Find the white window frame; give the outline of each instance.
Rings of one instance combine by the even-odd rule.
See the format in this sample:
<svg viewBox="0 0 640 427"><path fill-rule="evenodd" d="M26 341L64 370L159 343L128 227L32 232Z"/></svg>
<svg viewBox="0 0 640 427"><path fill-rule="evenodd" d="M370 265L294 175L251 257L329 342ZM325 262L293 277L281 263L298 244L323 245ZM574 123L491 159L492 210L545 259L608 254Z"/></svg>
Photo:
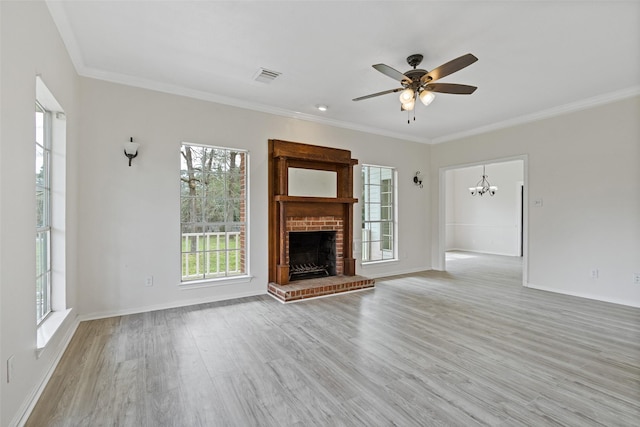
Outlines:
<svg viewBox="0 0 640 427"><path fill-rule="evenodd" d="M362 187L362 244L361 253L363 265L397 260L397 172L395 168L386 166L363 164L361 169ZM378 182L372 182L374 169L378 169L379 177L384 173L387 177L378 179ZM377 227L380 236L373 235ZM388 181L387 187L385 192L385 181ZM372 257L375 252L378 256ZM384 231L390 230L390 234Z"/></svg>
<svg viewBox="0 0 640 427"><path fill-rule="evenodd" d="M181 189L180 194L180 257L181 285L188 287L197 286L208 283L217 284L226 284L230 282L243 282L250 278L248 249L249 245L249 196L249 151L242 149L184 142L180 146L181 165L180 170ZM244 177L240 176L240 198L227 198L228 171L217 172L225 177L225 197L216 199L211 191L207 192L203 185L201 193L194 196L184 194L184 186L188 184L189 175L185 176L185 146L206 150L218 150L228 156L232 152L241 154L244 158ZM189 200L194 200L202 206L215 200L223 202L224 206L239 204L237 214L240 220L224 221L210 221L205 218L205 210L201 212L202 218L187 222L183 221L183 208ZM196 251L188 248L195 239ZM193 227L193 232L184 231ZM243 240L245 244L238 248ZM241 167L242 161L236 166ZM194 268L195 272L188 275ZM244 212L240 211L244 205ZM234 244L236 248L229 248ZM185 268L189 269L185 275ZM222 245L224 249L218 249Z"/></svg>
<svg viewBox="0 0 640 427"><path fill-rule="evenodd" d="M47 111L49 136L47 140L49 147L49 176L50 202L48 208L50 237L48 241L49 245L50 277L50 291L48 301L48 314L37 321L36 335L36 355L39 356L73 310L67 307L66 242L66 152L67 145L66 130L66 116L62 108L41 78L36 76L36 103L40 104L41 108ZM36 318L40 317L36 312L37 298L34 280L34 314ZM37 253L34 247L34 262ZM34 246L36 241L34 232Z"/></svg>
<svg viewBox="0 0 640 427"><path fill-rule="evenodd" d="M36 158L36 168L41 164L42 178L40 183L36 180L36 302L36 322L39 326L52 310L52 279L51 252L52 246L51 239L52 235L51 218L51 165L52 113L36 100L36 114L42 113L41 132L36 132L37 137L35 142ZM37 201L39 192L41 196L41 202ZM39 128L37 119L35 128ZM42 202L42 209L38 208Z"/></svg>

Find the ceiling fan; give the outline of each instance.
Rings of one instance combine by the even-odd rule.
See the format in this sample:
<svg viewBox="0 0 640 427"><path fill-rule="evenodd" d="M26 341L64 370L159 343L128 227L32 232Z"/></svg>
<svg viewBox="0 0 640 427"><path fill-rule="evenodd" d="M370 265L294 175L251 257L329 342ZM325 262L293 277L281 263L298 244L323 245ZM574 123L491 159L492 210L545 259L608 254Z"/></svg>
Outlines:
<svg viewBox="0 0 640 427"><path fill-rule="evenodd" d="M472 64L479 59L472 54L468 53L444 64L430 71L416 68L423 60L423 54L414 54L407 57L407 62L413 69L403 73L385 64L378 64L372 65L376 70L400 82L401 87L363 96L352 100L358 101L390 93L400 92L401 111L410 111L414 109L416 100L419 98L424 105L429 105L435 97L434 92L467 95L471 94L478 88L474 86L449 83L434 83L435 81L460 70Z"/></svg>

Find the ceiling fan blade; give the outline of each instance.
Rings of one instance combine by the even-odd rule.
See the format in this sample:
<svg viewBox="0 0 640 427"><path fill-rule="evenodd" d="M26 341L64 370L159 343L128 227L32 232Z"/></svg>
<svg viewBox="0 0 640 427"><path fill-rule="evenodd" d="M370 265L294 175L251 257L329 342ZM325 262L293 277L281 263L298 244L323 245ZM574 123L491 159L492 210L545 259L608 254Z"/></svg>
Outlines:
<svg viewBox="0 0 640 427"><path fill-rule="evenodd" d="M461 56L438 67L425 74L421 79L422 83L426 83L437 80L460 70L472 64L479 59L470 53L465 55Z"/></svg>
<svg viewBox="0 0 640 427"><path fill-rule="evenodd" d="M447 83L430 83L425 86L425 89L430 91L442 93L457 94L461 94L468 95L473 93L478 87L467 85Z"/></svg>
<svg viewBox="0 0 640 427"><path fill-rule="evenodd" d="M412 80L397 70L385 64L376 64L372 66L378 71L400 82L407 81L408 83L412 83Z"/></svg>
<svg viewBox="0 0 640 427"><path fill-rule="evenodd" d="M404 90L404 88L395 88L397 89L393 89L371 94L353 99L353 101L358 101L378 96L390 93L398 92Z"/></svg>

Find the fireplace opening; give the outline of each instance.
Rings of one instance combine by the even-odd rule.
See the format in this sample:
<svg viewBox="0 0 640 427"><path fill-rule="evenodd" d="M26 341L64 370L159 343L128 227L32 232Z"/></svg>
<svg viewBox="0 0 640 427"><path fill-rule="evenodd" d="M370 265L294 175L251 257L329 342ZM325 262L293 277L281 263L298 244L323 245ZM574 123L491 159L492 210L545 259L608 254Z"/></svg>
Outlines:
<svg viewBox="0 0 640 427"><path fill-rule="evenodd" d="M289 280L298 280L336 275L336 231L307 231L303 232L289 232Z"/></svg>

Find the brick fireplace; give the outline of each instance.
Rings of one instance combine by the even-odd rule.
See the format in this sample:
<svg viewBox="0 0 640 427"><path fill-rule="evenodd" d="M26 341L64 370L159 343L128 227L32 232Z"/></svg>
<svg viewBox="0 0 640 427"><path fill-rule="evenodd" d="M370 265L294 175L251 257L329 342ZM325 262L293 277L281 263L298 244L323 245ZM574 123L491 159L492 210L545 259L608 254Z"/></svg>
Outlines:
<svg viewBox="0 0 640 427"><path fill-rule="evenodd" d="M374 280L355 275L355 260L352 255L353 241L353 204L358 201L353 196L353 167L358 161L351 158L351 151L278 140L269 140L269 293L284 302L365 288L374 287ZM298 168L335 173L335 196L329 197L323 196L289 195L289 174L290 168ZM329 250L333 250L331 262L310 260L309 255L305 255L303 261L296 260L301 254L290 254L292 233L307 233L312 232L335 232L335 237ZM307 272L300 270L300 264L304 264Z"/></svg>

